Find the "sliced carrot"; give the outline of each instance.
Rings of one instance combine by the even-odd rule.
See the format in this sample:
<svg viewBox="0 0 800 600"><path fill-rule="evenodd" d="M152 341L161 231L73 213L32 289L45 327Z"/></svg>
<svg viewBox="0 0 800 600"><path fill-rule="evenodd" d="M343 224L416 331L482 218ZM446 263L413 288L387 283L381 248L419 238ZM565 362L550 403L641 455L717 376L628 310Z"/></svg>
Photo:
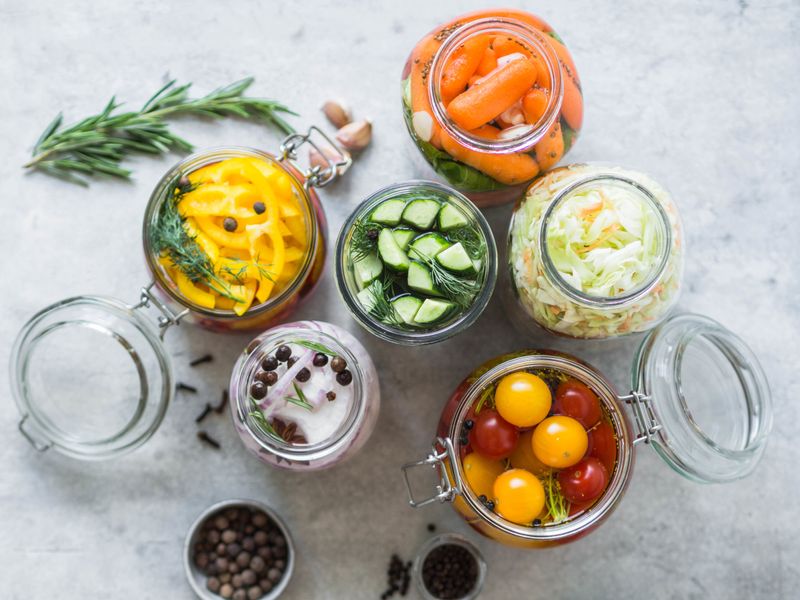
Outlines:
<svg viewBox="0 0 800 600"><path fill-rule="evenodd" d="M471 76L474 75L483 58L483 56L489 45L491 38L486 35L472 37L467 40L449 56L448 60L443 69L440 84L441 97L446 106L455 96L464 91Z"/></svg>
<svg viewBox="0 0 800 600"><path fill-rule="evenodd" d="M560 122L557 120L545 135L534 147L537 162L542 171L545 171L554 165L562 158L564 151L564 145Z"/></svg>
<svg viewBox="0 0 800 600"><path fill-rule="evenodd" d="M513 185L526 182L534 178L539 173L539 168L535 160L529 155L524 153L516 154L494 154L478 152L464 147L443 130L441 139L444 150L454 158L476 169L502 183L508 185ZM496 138L500 130L489 125L485 125L472 132L478 135L490 138Z"/></svg>
<svg viewBox="0 0 800 600"><path fill-rule="evenodd" d="M468 130L472 130L491 121L521 98L537 79L537 69L532 62L525 60L514 60L503 66L485 80L457 96L447 107L447 111L452 120L461 127Z"/></svg>
<svg viewBox="0 0 800 600"><path fill-rule="evenodd" d="M532 125L536 125L544 114L546 110L549 99L549 95L544 89L538 88L534 88L527 93L523 99L523 110L527 123Z"/></svg>
<svg viewBox="0 0 800 600"><path fill-rule="evenodd" d="M573 78L567 75L566 71L562 67L562 72L564 84L564 92L562 102L561 113L569 126L576 131L581 129L583 116L583 100L581 91Z"/></svg>
<svg viewBox="0 0 800 600"><path fill-rule="evenodd" d="M497 55L491 47L487 47L480 62L476 71L476 74L480 76L484 76L488 74L497 67Z"/></svg>

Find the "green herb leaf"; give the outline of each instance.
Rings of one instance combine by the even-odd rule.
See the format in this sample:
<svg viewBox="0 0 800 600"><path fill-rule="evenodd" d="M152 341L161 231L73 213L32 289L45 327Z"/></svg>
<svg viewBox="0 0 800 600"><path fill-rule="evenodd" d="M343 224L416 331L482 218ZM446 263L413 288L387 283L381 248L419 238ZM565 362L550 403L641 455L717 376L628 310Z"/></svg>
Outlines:
<svg viewBox="0 0 800 600"><path fill-rule="evenodd" d="M113 96L100 113L86 118L72 125L62 128L63 120L61 113L47 125L34 146L33 157L24 167L87 186L87 177L106 175L121 178L129 178L132 172L120 166L123 160L133 153L163 154L173 150L188 152L193 148L189 142L170 131L165 119L177 115L192 115L212 118L237 117L266 122L288 135L295 130L282 118L281 114L295 114L283 104L272 100L245 97L244 93L253 82L253 78L247 78L216 90L201 98L191 99L188 95L191 84L177 85L175 80L168 82L153 95L139 111L116 112L121 105Z"/></svg>
<svg viewBox="0 0 800 600"><path fill-rule="evenodd" d="M353 223L350 245L350 256L353 261L357 261L361 260L374 251L377 247L378 234L381 232L381 226L375 223L358 219Z"/></svg>
<svg viewBox="0 0 800 600"><path fill-rule="evenodd" d="M559 523L565 520L569 517L569 513L570 505L561 492L560 485L554 475L553 471L550 471L544 482L545 494L545 505L554 523Z"/></svg>
<svg viewBox="0 0 800 600"><path fill-rule="evenodd" d="M293 387L297 395L297 397L288 396L284 399L289 402L307 410L312 411L314 407L308 400L301 388L296 384L298 383L293 383Z"/></svg>
<svg viewBox="0 0 800 600"><path fill-rule="evenodd" d="M300 346L332 357L337 356L337 353L322 344L306 340L293 340L292 343Z"/></svg>

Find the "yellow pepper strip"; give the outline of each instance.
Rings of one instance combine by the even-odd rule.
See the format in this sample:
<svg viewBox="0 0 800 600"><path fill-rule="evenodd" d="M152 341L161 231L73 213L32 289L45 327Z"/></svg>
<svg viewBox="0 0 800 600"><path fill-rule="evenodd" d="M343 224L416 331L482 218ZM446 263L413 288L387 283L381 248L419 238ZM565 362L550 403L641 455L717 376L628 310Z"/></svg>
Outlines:
<svg viewBox="0 0 800 600"><path fill-rule="evenodd" d="M219 246L199 228L197 222L192 218L187 218L184 222L184 227L189 235L193 237L195 241L205 253L212 261L216 261L219 258L220 252Z"/></svg>
<svg viewBox="0 0 800 600"><path fill-rule="evenodd" d="M175 269L173 276L182 295L190 301L195 304L202 307L212 309L215 307L215 295L198 288L182 271Z"/></svg>
<svg viewBox="0 0 800 600"><path fill-rule="evenodd" d="M293 246L288 246L285 250L285 262L288 263L298 261L302 259L306 255L305 251L297 247Z"/></svg>
<svg viewBox="0 0 800 600"><path fill-rule="evenodd" d="M211 217L202 217L198 216L196 219L198 225L205 234L221 247L226 247L245 250L250 249L250 243L246 232L228 232L222 227Z"/></svg>
<svg viewBox="0 0 800 600"><path fill-rule="evenodd" d="M221 296L216 296L215 302L216 304L215 308L219 309L228 310L233 310L236 303L232 300L228 298Z"/></svg>
<svg viewBox="0 0 800 600"><path fill-rule="evenodd" d="M251 257L249 252L249 248L246 250L234 248L226 247L221 247L219 250L220 257L231 258L243 260L250 260Z"/></svg>
<svg viewBox="0 0 800 600"><path fill-rule="evenodd" d="M268 280L262 280L259 284L255 295L260 304L266 302L269 298L275 286L275 282Z"/></svg>
<svg viewBox="0 0 800 600"><path fill-rule="evenodd" d="M258 225L251 225L246 227L246 232L250 242L250 247L251 255L261 257L268 256L270 248L266 241L269 240L272 252L270 261L271 265L271 272L278 276L280 275L284 268L285 258L285 244L274 222L271 221L264 224Z"/></svg>
<svg viewBox="0 0 800 600"><path fill-rule="evenodd" d="M284 220L285 225L291 232L292 236L300 247L306 247L308 243L307 240L305 223L302 217L291 217Z"/></svg>
<svg viewBox="0 0 800 600"><path fill-rule="evenodd" d="M196 185L205 182L211 182L218 183L222 180L220 178L221 166L224 161L210 164L195 170L188 174L188 177L191 183Z"/></svg>
<svg viewBox="0 0 800 600"><path fill-rule="evenodd" d="M268 192L274 188L269 179L257 168L251 163L244 163L243 168L245 173L250 179L256 188L261 191L261 200L264 202L269 221L277 221L279 217L279 210L275 196Z"/></svg>
<svg viewBox="0 0 800 600"><path fill-rule="evenodd" d="M256 215L251 206L261 197L250 186L240 185L231 186L222 184L205 184L196 190L185 194L179 203L178 208L183 216L217 216L241 218L255 217Z"/></svg>
<svg viewBox="0 0 800 600"><path fill-rule="evenodd" d="M256 290L258 284L253 281L247 281L244 285L234 286L230 286L235 289L232 295L239 296L243 296L243 301L238 302L234 305L233 309L236 314L240 316L244 314L251 306Z"/></svg>
<svg viewBox="0 0 800 600"><path fill-rule="evenodd" d="M292 237L292 233L290 229L286 226L285 221L279 220L277 225L279 232L282 237Z"/></svg>
<svg viewBox="0 0 800 600"><path fill-rule="evenodd" d="M288 201L284 200L279 200L280 213L283 218L296 217L301 216L301 210L295 205L294 198Z"/></svg>

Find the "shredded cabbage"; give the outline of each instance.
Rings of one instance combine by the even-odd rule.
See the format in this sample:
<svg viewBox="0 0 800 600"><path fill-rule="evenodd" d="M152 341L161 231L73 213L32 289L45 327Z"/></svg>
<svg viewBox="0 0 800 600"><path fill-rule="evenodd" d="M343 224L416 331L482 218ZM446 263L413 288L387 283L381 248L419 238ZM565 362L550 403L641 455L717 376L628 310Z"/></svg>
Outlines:
<svg viewBox="0 0 800 600"><path fill-rule="evenodd" d="M537 323L552 331L577 338L606 338L650 329L666 316L677 299L681 281L683 253L680 224L676 209L668 193L657 183L641 173L615 168L581 164L554 170L531 186L512 218L510 231L509 264L513 284L522 307ZM657 284L646 294L615 306L600 306L570 298L547 277L539 253L539 239L543 215L560 190L578 181L604 173L626 177L647 188L665 210L671 227L672 238L667 265ZM557 205L548 222L546 240L548 253L560 277L572 288L593 299L613 298L635 292L646 284L662 259L659 240L660 214L626 186L603 180L581 188Z"/></svg>

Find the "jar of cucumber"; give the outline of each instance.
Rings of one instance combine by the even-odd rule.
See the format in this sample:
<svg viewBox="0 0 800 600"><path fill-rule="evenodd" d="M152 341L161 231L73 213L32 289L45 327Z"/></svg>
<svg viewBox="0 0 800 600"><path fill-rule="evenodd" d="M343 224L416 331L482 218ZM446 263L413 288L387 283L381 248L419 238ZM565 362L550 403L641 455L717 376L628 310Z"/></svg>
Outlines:
<svg viewBox="0 0 800 600"><path fill-rule="evenodd" d="M481 313L491 297L497 274L497 253L493 235L483 215L469 200L449 187L432 182L412 181L389 186L375 193L362 203L343 226L337 244L336 266L338 287L353 316L368 330L382 339L403 344L438 342L466 329Z"/></svg>

